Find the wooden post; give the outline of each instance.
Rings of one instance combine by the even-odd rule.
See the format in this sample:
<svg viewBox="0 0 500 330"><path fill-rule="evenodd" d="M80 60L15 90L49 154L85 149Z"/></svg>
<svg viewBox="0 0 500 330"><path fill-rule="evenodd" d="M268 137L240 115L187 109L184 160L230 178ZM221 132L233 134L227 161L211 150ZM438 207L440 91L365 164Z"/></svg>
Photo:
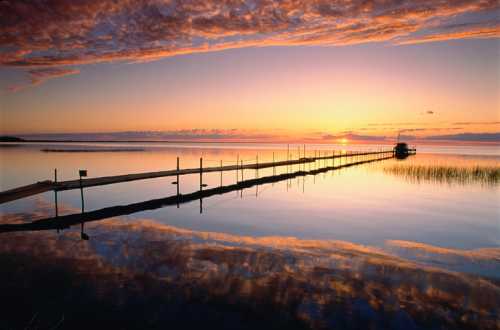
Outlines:
<svg viewBox="0 0 500 330"><path fill-rule="evenodd" d="M222 169L223 165L223 161L221 159L220 162L220 185L222 188L223 182L223 173Z"/></svg>
<svg viewBox="0 0 500 330"><path fill-rule="evenodd" d="M306 147L304 143L303 148L303 161L302 170L305 171L306 163Z"/></svg>
<svg viewBox="0 0 500 330"><path fill-rule="evenodd" d="M201 156L200 158L200 175L199 179L200 191L202 190L203 181L202 180L203 166L203 162Z"/></svg>
<svg viewBox="0 0 500 330"><path fill-rule="evenodd" d="M244 173L243 164L243 160L241 160L241 181L244 181Z"/></svg>
<svg viewBox="0 0 500 330"><path fill-rule="evenodd" d="M287 144L287 162L289 161L290 155L290 146L291 145ZM289 171L289 166L288 164L286 165L287 169L287 174Z"/></svg>
<svg viewBox="0 0 500 330"><path fill-rule="evenodd" d="M260 178L259 177L258 170L259 169L258 160L258 153L256 156L256 173L255 171L256 179ZM258 195L258 183L256 186L256 192L255 196L257 199Z"/></svg>
<svg viewBox="0 0 500 330"><path fill-rule="evenodd" d="M241 182L245 181L244 180L244 173L243 164L243 160L239 161L241 162ZM243 194L243 187L240 191L240 197L242 200Z"/></svg>
<svg viewBox="0 0 500 330"><path fill-rule="evenodd" d="M257 179L258 177L258 171L259 167L258 162L258 153L256 156L256 170L255 175Z"/></svg>
<svg viewBox="0 0 500 330"><path fill-rule="evenodd" d="M239 180L239 173L238 169L239 161L239 154L237 154L236 167L236 181L238 184Z"/></svg>
<svg viewBox="0 0 500 330"><path fill-rule="evenodd" d="M56 219L58 216L58 196L56 188L54 191L55 205L55 213ZM57 170L55 167L54 172L54 182L57 183Z"/></svg>
<svg viewBox="0 0 500 330"><path fill-rule="evenodd" d="M297 147L299 148L299 161L298 168L299 166L299 171L301 171L304 165L302 164L304 164L303 160L305 157L304 153L303 155L302 153L302 157L300 152L301 146Z"/></svg>
<svg viewBox="0 0 500 330"><path fill-rule="evenodd" d="M199 180L200 186L200 192L202 191L203 185L202 177L203 169L203 164L202 157L200 157L200 176ZM200 205L199 203L200 208L199 211L201 215L203 210L202 204L203 205L201 194L200 195Z"/></svg>
<svg viewBox="0 0 500 330"><path fill-rule="evenodd" d="M300 164L301 155L300 146L301 145L297 146L298 150L298 169L300 172L301 166L301 162ZM292 165L292 169L293 171L293 167Z"/></svg>
<svg viewBox="0 0 500 330"><path fill-rule="evenodd" d="M177 204L177 208L181 207L180 206L179 204L180 186L180 178L179 174L180 168L180 162L179 157L177 157L176 162L177 175L176 176L176 186Z"/></svg>
<svg viewBox="0 0 500 330"><path fill-rule="evenodd" d="M276 174L275 169L275 154L273 151L273 159L272 157L273 161L272 159L273 165L273 176L277 175Z"/></svg>
<svg viewBox="0 0 500 330"><path fill-rule="evenodd" d="M83 188L82 177L87 176L87 171L85 170L79 170L79 180L81 195L81 205L82 213L84 213L84 205L85 207L84 201Z"/></svg>

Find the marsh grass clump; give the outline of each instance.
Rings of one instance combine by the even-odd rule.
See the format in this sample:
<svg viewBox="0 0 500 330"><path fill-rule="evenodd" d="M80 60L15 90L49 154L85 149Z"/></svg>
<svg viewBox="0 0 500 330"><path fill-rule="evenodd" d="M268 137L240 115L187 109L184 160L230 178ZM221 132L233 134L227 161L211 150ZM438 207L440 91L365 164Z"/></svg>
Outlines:
<svg viewBox="0 0 500 330"><path fill-rule="evenodd" d="M492 185L498 184L500 181L500 166L473 166L467 167L443 165L419 165L409 164L407 165L396 165L383 168L384 172L404 177L409 180L418 182L423 181L430 181L448 183L452 184L457 183L461 184L476 183Z"/></svg>

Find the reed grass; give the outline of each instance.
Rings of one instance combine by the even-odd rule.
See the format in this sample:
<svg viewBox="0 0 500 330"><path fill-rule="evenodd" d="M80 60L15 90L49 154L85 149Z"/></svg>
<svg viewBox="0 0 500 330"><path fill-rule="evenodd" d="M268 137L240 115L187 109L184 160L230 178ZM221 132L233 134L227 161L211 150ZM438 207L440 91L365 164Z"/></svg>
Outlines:
<svg viewBox="0 0 500 330"><path fill-rule="evenodd" d="M384 172L404 177L407 179L414 181L428 181L465 184L472 183L478 183L492 185L498 184L500 181L500 166L471 166L467 167L463 166L435 165L421 165L409 164L407 165L396 165L383 168Z"/></svg>

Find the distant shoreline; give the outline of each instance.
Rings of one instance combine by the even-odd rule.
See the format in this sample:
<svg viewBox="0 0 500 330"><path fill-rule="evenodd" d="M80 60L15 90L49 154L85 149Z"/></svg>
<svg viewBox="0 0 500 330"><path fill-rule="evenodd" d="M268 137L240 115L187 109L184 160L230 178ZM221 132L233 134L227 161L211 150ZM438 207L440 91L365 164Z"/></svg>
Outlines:
<svg viewBox="0 0 500 330"><path fill-rule="evenodd" d="M85 153L92 152L90 153L105 152L141 152L146 150L143 148L118 148L114 149L106 148L101 148L99 149L41 149L40 151L44 152L53 153Z"/></svg>
<svg viewBox="0 0 500 330"><path fill-rule="evenodd" d="M44 139L26 139L7 136L9 137L0 137L0 143L4 142L19 143L185 143L189 144L210 143L217 143L240 144L247 143L270 144L284 144L289 143L302 144L305 142L284 142L262 141L210 141L176 140L66 140ZM314 142L309 142L305 144L312 143L316 143ZM392 144L392 142L388 142L388 144Z"/></svg>
<svg viewBox="0 0 500 330"><path fill-rule="evenodd" d="M274 144L282 144L286 142L257 141L203 141L181 140L124 140L119 141L115 140L27 140L23 139L18 141L4 141L0 140L0 142L7 142L30 143L193 143L230 143L239 144L243 143ZM299 144L304 142L290 142L295 143Z"/></svg>
<svg viewBox="0 0 500 330"><path fill-rule="evenodd" d="M308 145L312 144L321 145L345 145L335 141L260 141L230 141L176 140L62 140L40 139L25 139L7 136L9 137L0 137L0 144L5 143L66 143L70 144L79 143L107 143L116 144L123 143L138 144L142 143L167 144L244 144L273 144L277 145L296 144L304 144ZM467 141L445 140L407 140L408 144L413 145L453 145L462 146L466 145L489 146L500 146L500 141ZM367 141L351 140L346 145L368 144L373 145L394 145L397 141Z"/></svg>

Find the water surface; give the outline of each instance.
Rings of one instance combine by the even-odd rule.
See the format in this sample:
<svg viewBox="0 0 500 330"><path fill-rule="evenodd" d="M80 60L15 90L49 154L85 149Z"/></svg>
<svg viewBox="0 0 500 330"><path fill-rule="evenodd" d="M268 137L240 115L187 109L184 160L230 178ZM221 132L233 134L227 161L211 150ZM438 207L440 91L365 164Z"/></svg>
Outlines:
<svg viewBox="0 0 500 330"><path fill-rule="evenodd" d="M14 275L22 255L40 272L57 272L52 268L66 260L61 275L77 278L94 291L120 290L124 284L139 286L154 311L160 306L170 306L165 297L174 295L177 308L195 308L201 316L216 306L236 320L241 321L241 310L261 316L276 327L300 326L318 328L327 327L356 328L363 325L375 328L448 327L495 328L498 324L498 304L491 303L500 297L500 228L499 193L497 185L447 183L428 181L417 182L385 172L383 168L399 164L449 164L465 166L499 166L500 152L496 147L462 147L426 146L416 155L404 160L391 159L258 186L176 206L169 206L85 224L84 230L91 240L81 241L79 225L63 231L3 233L0 251ZM59 180L76 179L79 169L87 169L90 177L173 169L179 156L181 168L199 167L200 156L205 166L230 165L242 160L247 163L287 159L287 146L267 144L82 144L11 144L1 148L1 190L52 178L56 167ZM176 194L175 178L160 178L84 189L85 211L167 197ZM54 216L54 193L45 194L1 205L2 223L21 223ZM76 190L58 193L58 215L81 213L80 192ZM306 155L339 153L351 150L378 150L384 146L342 146L306 145ZM271 169L222 173L222 185L232 184L239 180L273 175ZM199 190L199 175L180 178L181 194ZM275 169L277 174L334 165L330 161ZM208 189L221 185L221 173L209 173L202 178ZM144 293L144 285L161 285L160 304L153 304L151 292ZM155 311L163 316L146 316L159 324L173 318L168 312ZM290 146L290 158L304 157L303 146ZM210 298L192 301L185 285L192 285L196 293ZM277 318L255 307L258 301L283 316ZM61 314L46 312L45 324L58 322ZM89 271L100 278L111 278L106 285L87 277ZM127 291L122 307L128 308L134 294ZM74 152L77 148L90 149L106 148L105 152ZM228 312L228 307L235 298L240 310ZM73 152L44 152L40 150L65 148ZM71 280L63 291L74 292L75 284ZM113 318L120 318L123 310L115 306ZM136 310L135 319L143 319L146 315ZM73 320L78 320L83 316L72 310ZM82 269L80 264L84 259L90 269ZM116 302L104 302L108 309ZM217 318L207 318L220 326ZM59 304L65 298L57 296ZM30 295L39 295L35 289Z"/></svg>

